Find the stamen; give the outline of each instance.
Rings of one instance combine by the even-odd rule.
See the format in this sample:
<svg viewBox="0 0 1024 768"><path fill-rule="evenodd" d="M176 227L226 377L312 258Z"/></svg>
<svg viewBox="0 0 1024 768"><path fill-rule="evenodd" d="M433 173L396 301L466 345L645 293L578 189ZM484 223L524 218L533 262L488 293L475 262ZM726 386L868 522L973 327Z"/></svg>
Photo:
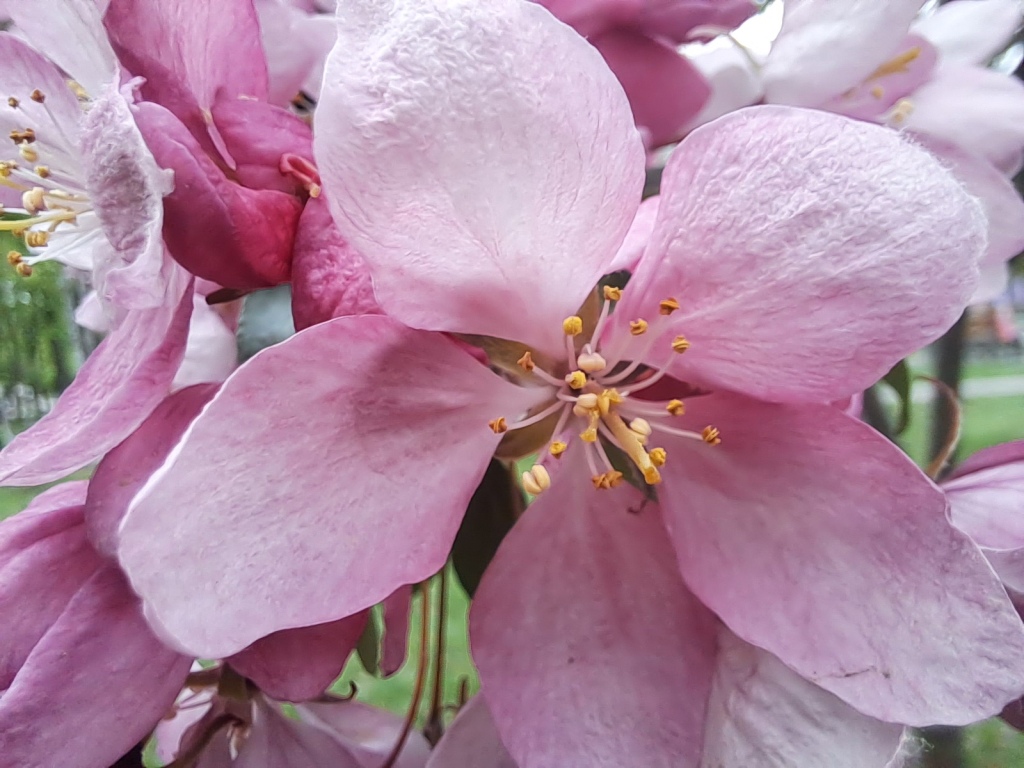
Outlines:
<svg viewBox="0 0 1024 768"><path fill-rule="evenodd" d="M499 417L488 422L488 425L495 434L505 433L508 429L507 422L505 417Z"/></svg>
<svg viewBox="0 0 1024 768"><path fill-rule="evenodd" d="M47 245L49 238L49 233L45 231L30 231L25 234L25 241L28 246L33 247L44 247Z"/></svg>
<svg viewBox="0 0 1024 768"><path fill-rule="evenodd" d="M549 473L541 464L536 464L528 471L523 473L521 477L523 487L529 493L535 496L550 488L551 480Z"/></svg>
<svg viewBox="0 0 1024 768"><path fill-rule="evenodd" d="M644 334L648 328L648 322L642 319L639 319L629 322L630 332L633 336L638 336Z"/></svg>
<svg viewBox="0 0 1024 768"><path fill-rule="evenodd" d="M613 469L601 474L595 474L591 479L596 490L610 489L618 486L622 481L623 477L622 473Z"/></svg>
<svg viewBox="0 0 1024 768"><path fill-rule="evenodd" d="M12 96L7 99L7 102L10 108L17 109L20 103L18 99Z"/></svg>
<svg viewBox="0 0 1024 768"><path fill-rule="evenodd" d="M35 187L23 193L22 198L22 207L30 214L36 214L45 207L44 190L42 187Z"/></svg>
<svg viewBox="0 0 1024 768"><path fill-rule="evenodd" d="M618 391L613 388L609 388L604 390L597 399L597 406L601 415L605 416L609 414L612 406L623 402L623 397Z"/></svg>
<svg viewBox="0 0 1024 768"><path fill-rule="evenodd" d="M526 371L531 373L535 368L535 364L532 358L532 353L528 350L517 360L517 364Z"/></svg>
<svg viewBox="0 0 1024 768"><path fill-rule="evenodd" d="M683 401L678 399L674 399L667 402L666 409L671 416L679 416L685 414L685 405Z"/></svg>
<svg viewBox="0 0 1024 768"><path fill-rule="evenodd" d="M667 452L664 448L658 447L650 449L649 454L652 464L657 467L664 466L667 460Z"/></svg>
<svg viewBox="0 0 1024 768"><path fill-rule="evenodd" d="M566 336L577 336L583 332L583 320L578 316L574 315L566 318L563 322L563 330Z"/></svg>
<svg viewBox="0 0 1024 768"><path fill-rule="evenodd" d="M578 390L582 389L587 384L587 376L583 371L577 370L565 376L565 382L571 389Z"/></svg>
<svg viewBox="0 0 1024 768"><path fill-rule="evenodd" d="M621 300L622 292L621 288L610 286L603 286L603 295L606 301L617 301Z"/></svg>
<svg viewBox="0 0 1024 768"><path fill-rule="evenodd" d="M886 76L900 73L904 73L908 71L908 65L919 57L922 51L921 46L915 46L900 54L878 67L866 80L869 81L881 78Z"/></svg>
<svg viewBox="0 0 1024 768"><path fill-rule="evenodd" d="M599 396L593 393L585 393L576 397L576 404L573 409L574 414L578 416L588 415L592 411L599 406Z"/></svg>
<svg viewBox="0 0 1024 768"><path fill-rule="evenodd" d="M13 267L20 263L23 258L21 253L14 250L10 250L7 255L7 260L9 264Z"/></svg>
<svg viewBox="0 0 1024 768"><path fill-rule="evenodd" d="M499 426L504 425L505 428L499 431L493 430L497 433L513 430L517 430L534 424L543 420L560 409L569 410L563 402L557 400L536 414L510 424L509 425L503 417L496 418L487 424L494 430L493 424L500 422Z"/></svg>
<svg viewBox="0 0 1024 768"><path fill-rule="evenodd" d="M675 337L671 343L671 346L674 352L681 354L690 348L691 344L684 336L680 335Z"/></svg>
<svg viewBox="0 0 1024 768"><path fill-rule="evenodd" d="M33 271L32 267L28 263L22 262L15 265L15 269L18 275L22 277L29 277L32 275Z"/></svg>
<svg viewBox="0 0 1024 768"><path fill-rule="evenodd" d="M630 430L636 434L641 445L646 445L651 434L652 430L649 422L642 418L634 418L629 424Z"/></svg>
<svg viewBox="0 0 1024 768"><path fill-rule="evenodd" d="M49 167L44 165L40 165L35 168L35 173L41 178L46 179L51 176L51 172Z"/></svg>
<svg viewBox="0 0 1024 768"><path fill-rule="evenodd" d="M550 455L557 459L563 455L568 446L567 443L560 440L554 440L548 448Z"/></svg>
<svg viewBox="0 0 1024 768"><path fill-rule="evenodd" d="M704 428L701 433L702 440L711 445L718 445L721 443L720 432L717 428L709 425Z"/></svg>
<svg viewBox="0 0 1024 768"><path fill-rule="evenodd" d="M592 352L584 352L577 357L577 365L579 369L587 373L595 373L605 369L608 364L602 355Z"/></svg>
<svg viewBox="0 0 1024 768"><path fill-rule="evenodd" d="M880 100L884 95L884 89L880 86L876 85L869 90L870 94L875 98Z"/></svg>
<svg viewBox="0 0 1024 768"><path fill-rule="evenodd" d="M659 304L659 313L665 316L670 315L681 307L679 303L675 298L668 298L663 300Z"/></svg>
<svg viewBox="0 0 1024 768"><path fill-rule="evenodd" d="M668 426L661 422L653 422L651 425L653 430L663 433L686 438L702 441L712 445L717 445L721 443L720 432L714 426L707 426L699 433L693 431L674 428Z"/></svg>
<svg viewBox="0 0 1024 768"><path fill-rule="evenodd" d="M36 138L34 130L31 128L26 128L22 130L12 130L9 134L10 139L17 145L24 143L31 143L35 142Z"/></svg>
<svg viewBox="0 0 1024 768"><path fill-rule="evenodd" d="M21 144L19 147L19 153L22 158L28 162L33 163L37 161L39 156L37 151L27 144Z"/></svg>
<svg viewBox="0 0 1024 768"><path fill-rule="evenodd" d="M38 89L34 89L30 95L30 97L34 102L42 104L45 100L45 96L42 91Z"/></svg>
<svg viewBox="0 0 1024 768"><path fill-rule="evenodd" d="M627 455L641 471L647 483L653 485L661 481L660 474L634 432L629 428L617 413L609 413L603 417L603 421L609 428L617 439L620 446Z"/></svg>

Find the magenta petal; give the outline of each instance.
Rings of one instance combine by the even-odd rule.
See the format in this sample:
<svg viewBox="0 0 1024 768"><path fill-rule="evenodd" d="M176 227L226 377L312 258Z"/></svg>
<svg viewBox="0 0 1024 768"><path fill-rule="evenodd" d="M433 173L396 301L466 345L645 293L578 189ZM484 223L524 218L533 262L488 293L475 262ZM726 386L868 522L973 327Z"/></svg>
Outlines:
<svg viewBox="0 0 1024 768"><path fill-rule="evenodd" d="M381 671L386 676L396 673L406 659L408 648L409 618L411 608L412 590L410 586L402 586L382 602L382 616L384 628L380 662Z"/></svg>
<svg viewBox="0 0 1024 768"><path fill-rule="evenodd" d="M36 646L0 700L0 753L5 765L21 768L51 768L54 764L54 745L61 745L63 765L76 768L110 765L151 731L170 706L186 678L191 660L164 647L153 635L142 616L139 606L117 569L111 566L95 573L68 604L63 613Z"/></svg>
<svg viewBox="0 0 1024 768"><path fill-rule="evenodd" d="M669 456L660 495L686 584L740 637L780 657L790 668L868 715L903 724L962 724L995 714L1024 688L1024 627L980 552L946 520L946 502L939 491L902 452L872 430L833 407L769 405L731 394L690 398L682 424L699 429L710 422L721 430L723 444L710 448L701 442L679 438L666 439Z"/></svg>
<svg viewBox="0 0 1024 768"><path fill-rule="evenodd" d="M347 659L358 641L366 624L366 613L360 613L331 623L279 631L258 640L247 648L227 660L235 670L251 680L269 696L282 701L305 701L319 696L339 677Z"/></svg>
<svg viewBox="0 0 1024 768"><path fill-rule="evenodd" d="M616 311L608 334L614 337L626 319L658 317L658 301L673 296L683 306L661 328L687 336L693 346L672 365L675 377L694 383L737 390L766 400L840 400L873 384L901 359L937 337L957 319L975 288L978 261L985 247L985 221L980 207L937 159L891 130L823 112L762 105L740 110L696 130L682 142L670 160L663 177L660 208L651 241ZM650 362L663 365L667 349ZM616 345L631 338L619 332ZM816 137L812 152L806 137Z"/></svg>
<svg viewBox="0 0 1024 768"><path fill-rule="evenodd" d="M480 672L482 690L504 743L521 768L568 765L605 766L643 765L652 768L682 768L699 766L707 697L714 669L715 619L684 587L657 507L628 485L596 493L576 451L576 466L563 467L553 486L531 505L504 541L487 570L470 609L471 647Z"/></svg>
<svg viewBox="0 0 1024 768"><path fill-rule="evenodd" d="M446 731L430 757L427 768L519 768L502 744L492 716L482 695L477 695L464 706Z"/></svg>
<svg viewBox="0 0 1024 768"><path fill-rule="evenodd" d="M390 712L355 701L309 702L296 706L296 712L300 720L318 727L332 734L347 746L362 768L380 768L392 751L403 729L404 719ZM405 744L395 763L393 768L423 768L430 754L430 744L415 728L408 736Z"/></svg>
<svg viewBox="0 0 1024 768"><path fill-rule="evenodd" d="M338 18L339 39L328 59L323 90L315 115L315 152L338 229L371 265L377 298L388 313L414 327L490 335L527 342L557 352L563 348L561 320L575 312L606 270L635 213L643 184L644 152L622 89L594 48L538 5L512 0L452 4L435 0L397 0L382 7L377 0L347 0ZM549 64L557 56L557 76Z"/></svg>
<svg viewBox="0 0 1024 768"><path fill-rule="evenodd" d="M514 417L537 403L538 391L516 387L493 374L443 335L410 330L383 315L342 318L314 326L255 356L228 379L139 497L122 525L120 558L149 613L175 643L208 658L230 655L272 631L333 621L380 602L401 585L418 582L438 571L445 561L461 517L499 439L487 425L498 416Z"/></svg>
<svg viewBox="0 0 1024 768"><path fill-rule="evenodd" d="M19 435L0 453L0 482L12 485L37 485L58 479L94 461L134 431L166 395L183 356L192 307L191 281L182 291L176 305L129 312L121 323L90 356L52 410L32 427Z"/></svg>

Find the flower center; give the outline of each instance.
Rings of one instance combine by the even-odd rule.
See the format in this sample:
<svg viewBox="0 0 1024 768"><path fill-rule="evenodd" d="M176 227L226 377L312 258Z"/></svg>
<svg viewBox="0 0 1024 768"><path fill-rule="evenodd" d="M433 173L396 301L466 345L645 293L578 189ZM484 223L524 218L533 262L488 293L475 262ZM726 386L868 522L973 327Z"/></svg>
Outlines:
<svg viewBox="0 0 1024 768"><path fill-rule="evenodd" d="M614 467L606 446L614 446L637 468L645 483L655 486L661 479L659 468L667 462L667 451L660 447L648 447L655 434L659 433L694 439L713 445L721 443L718 429L708 425L700 433L673 427L670 421L684 413L685 405L681 399L658 402L638 399L635 395L665 377L674 357L685 352L691 345L684 336L675 336L665 345L658 326L680 306L674 298L666 298L659 303L659 316L649 321L640 317L629 323L630 334L637 340L630 350L632 359L606 360L599 348L599 340L613 304L621 298L621 288L604 287L601 311L589 341L577 345L585 325L579 316L567 317L563 323L568 374L560 378L538 366L528 350L517 362L520 368L551 389L552 401L538 411L511 422L502 416L488 423L493 431L500 434L524 428L557 416L553 431L533 467L522 475L523 486L531 494L538 494L549 488L551 463L560 459L572 442L578 440L583 449L595 489L613 488L623 481L623 473ZM652 369L643 365L659 344L666 346L664 364Z"/></svg>

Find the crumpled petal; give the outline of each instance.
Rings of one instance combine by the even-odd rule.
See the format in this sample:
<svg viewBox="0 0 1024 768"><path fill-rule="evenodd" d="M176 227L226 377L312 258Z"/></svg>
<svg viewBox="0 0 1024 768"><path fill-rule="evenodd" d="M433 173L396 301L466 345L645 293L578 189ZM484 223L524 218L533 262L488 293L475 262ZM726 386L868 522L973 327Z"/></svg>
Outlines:
<svg viewBox="0 0 1024 768"><path fill-rule="evenodd" d="M443 2L436 0L353 0L340 7L338 41L328 58L323 92L315 114L315 153L338 230L371 265L377 298L388 313L414 327L491 335L529 343L556 353L563 347L561 321L577 310L610 263L636 211L644 181L644 153L624 93L594 48L537 5L510 0ZM552 51L557 51L558 74L550 68Z"/></svg>
<svg viewBox="0 0 1024 768"><path fill-rule="evenodd" d="M740 637L776 655L789 667L866 714L888 721L913 725L968 723L995 714L1024 688L1024 627L978 548L947 522L944 496L905 455L870 428L829 405L775 406L731 394L689 398L681 427L699 430L708 423L721 429L722 445L710 447L699 441L660 435L669 456L658 491L684 578L692 591Z"/></svg>
<svg viewBox="0 0 1024 768"><path fill-rule="evenodd" d="M59 745L61 765L71 768L89 768L110 765L148 734L173 702L188 673L191 659L166 648L153 636L134 597L116 566L104 567L87 580L33 650L0 700L0 755L4 765L22 768L49 768L53 766L55 745Z"/></svg>
<svg viewBox="0 0 1024 768"><path fill-rule="evenodd" d="M404 725L403 718L381 709L363 704L357 701L325 702L306 702L295 707L299 720L319 727L333 734L345 744L362 768L380 768L396 744ZM429 743L415 728L408 735L404 746L394 764L395 768L423 768L431 752Z"/></svg>
<svg viewBox="0 0 1024 768"><path fill-rule="evenodd" d="M762 68L766 97L769 102L799 106L816 106L858 84L894 54L924 0L849 0L843 3L832 0L801 0L785 4L782 27Z"/></svg>
<svg viewBox="0 0 1024 768"><path fill-rule="evenodd" d="M347 659L359 640L366 623L366 613L362 612L330 623L279 631L260 639L228 660L234 669L251 680L266 694L280 701L305 701L319 696L339 677Z"/></svg>
<svg viewBox="0 0 1024 768"><path fill-rule="evenodd" d="M460 710L458 715L447 729L430 756L427 768L519 768L502 744L492 716L482 695L477 695Z"/></svg>
<svg viewBox="0 0 1024 768"><path fill-rule="evenodd" d="M683 585L658 509L629 484L595 493L580 451L570 451L551 488L530 505L504 541L486 571L470 609L471 648L480 673L482 690L506 748L521 768L574 765L598 768L639 765L651 768L679 768L699 766L707 697L714 668L716 621Z"/></svg>
<svg viewBox="0 0 1024 768"><path fill-rule="evenodd" d="M632 340L624 321L641 317L655 321L660 300L674 296L683 307L650 331L664 335L683 333L693 346L671 364L674 377L691 383L737 390L766 400L841 400L879 380L896 362L936 338L957 319L975 289L978 261L985 248L985 221L981 208L935 158L889 129L822 112L763 105L738 111L698 129L683 141L670 160L663 177L660 208L652 239L604 334L610 359L628 353ZM662 365L669 359L667 337L661 351L652 352L651 364Z"/></svg>
<svg viewBox="0 0 1024 768"><path fill-rule="evenodd" d="M1016 0L956 0L938 6L932 13L918 19L912 26L913 32L926 38L938 48L944 60L969 64L984 65L1008 44L1022 20L1022 7Z"/></svg>
<svg viewBox="0 0 1024 768"><path fill-rule="evenodd" d="M176 304L129 312L121 323L93 352L50 412L30 428L17 436L0 454L0 482L10 485L32 486L56 480L94 461L133 432L168 393L168 389L183 356L192 307L191 281L178 280L182 285Z"/></svg>
<svg viewBox="0 0 1024 768"><path fill-rule="evenodd" d="M446 559L460 519L498 441L487 422L501 416L513 418L538 403L538 391L520 388L499 378L442 335L410 330L383 315L340 318L308 329L255 356L228 379L165 464L142 491L122 525L120 558L150 617L170 641L205 657L224 657L277 630L333 621L379 602L401 585L418 582L436 572ZM440 454L423 450L424 445L444 446Z"/></svg>

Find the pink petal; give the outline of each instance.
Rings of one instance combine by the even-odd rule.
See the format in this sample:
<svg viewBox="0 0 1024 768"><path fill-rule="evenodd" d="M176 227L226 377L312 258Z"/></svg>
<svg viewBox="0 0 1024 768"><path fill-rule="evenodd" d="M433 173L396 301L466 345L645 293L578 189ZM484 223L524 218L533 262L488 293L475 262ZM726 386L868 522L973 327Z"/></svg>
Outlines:
<svg viewBox="0 0 1024 768"><path fill-rule="evenodd" d="M851 0L844 2L829 0L801 0L785 5L782 28L762 69L767 101L801 106L816 106L864 80L878 67L893 56L924 0Z"/></svg>
<svg viewBox="0 0 1024 768"><path fill-rule="evenodd" d="M911 101L911 112L901 126L912 131L932 135L956 144L1001 168L1011 167L1018 163L1024 143L1024 85L1017 78L977 67L950 63L941 65L934 78L916 91Z"/></svg>
<svg viewBox="0 0 1024 768"><path fill-rule="evenodd" d="M464 706L449 727L431 755L427 768L519 768L502 744L492 716L482 695L477 695Z"/></svg>
<svg viewBox="0 0 1024 768"><path fill-rule="evenodd" d="M238 348L235 333L218 310L208 304L204 297L196 293L193 298L193 311L183 359L171 386L173 392L196 384L222 382L234 371L238 363Z"/></svg>
<svg viewBox="0 0 1024 768"><path fill-rule="evenodd" d="M282 701L305 701L321 695L340 675L346 661L358 642L366 623L366 613L360 613L331 623L279 631L260 639L228 660L234 669L251 680L269 696Z"/></svg>
<svg viewBox="0 0 1024 768"><path fill-rule="evenodd" d="M860 713L823 689L803 679L770 654L744 642L723 627L719 637L718 664L710 700L703 765L728 767L789 768L796 766L827 766L831 768L888 768L901 747L903 730L901 726L875 720Z"/></svg>
<svg viewBox="0 0 1024 768"><path fill-rule="evenodd" d="M503 741L520 768L569 765L670 767L698 766L715 653L715 620L684 587L658 509L629 485L596 493L577 451L564 458L575 466L563 467L553 486L531 505L504 541L486 572L471 607L470 632L473 655L480 672L482 690Z"/></svg>
<svg viewBox="0 0 1024 768"><path fill-rule="evenodd" d="M622 90L594 49L537 5L510 0L493 0L487 3L397 0L384 7L374 0L347 2L339 19L339 40L329 56L322 97L315 114L315 150L333 214L343 235L371 266L377 298L388 313L414 327L490 335L524 341L551 351L563 348L561 320L576 311L609 265L634 215L643 184L644 153ZM553 55L559 60L557 77L549 65Z"/></svg>
<svg viewBox="0 0 1024 768"><path fill-rule="evenodd" d="M292 269L292 309L296 329L300 330L336 317L359 314L382 314L374 295L369 269L364 259L338 232L324 199L311 199L303 210L296 235Z"/></svg>
<svg viewBox="0 0 1024 768"><path fill-rule="evenodd" d="M873 384L899 360L936 338L957 319L975 287L977 263L985 246L985 221L979 207L934 157L885 128L818 111L764 106L741 110L702 127L686 138L671 158L662 181L661 206L650 244L613 316L607 337L610 353L629 354L630 334L622 332L625 320L658 317L658 301L673 296L684 307L658 328L658 333L684 333L693 347L672 365L675 378L706 386L730 388L770 400L840 400ZM654 354L653 364L662 364L668 351Z"/></svg>
<svg viewBox="0 0 1024 768"><path fill-rule="evenodd" d="M733 45L725 46L711 45L693 53L690 60L701 73L710 86L711 94L701 111L686 128L686 133L701 125L738 109L758 103L763 99L763 85L760 75L744 51Z"/></svg>
<svg viewBox="0 0 1024 768"><path fill-rule="evenodd" d="M591 39L621 83L629 100L637 126L646 132L648 148L655 148L678 140L684 127L698 114L710 96L711 89L701 73L686 57L678 53L669 45L631 30L614 30Z"/></svg>
<svg viewBox="0 0 1024 768"><path fill-rule="evenodd" d="M952 522L981 546L997 550L1008 550L1024 548L1024 472L1024 441L1016 441L986 449L975 454L957 469L952 477L943 482L942 486L950 502Z"/></svg>
<svg viewBox="0 0 1024 768"><path fill-rule="evenodd" d="M93 352L50 412L29 429L17 436L0 454L0 482L11 485L37 485L58 479L94 461L134 431L165 396L183 355L192 306L191 285L182 288L177 306L160 306L153 309L129 312L123 321Z"/></svg>
<svg viewBox="0 0 1024 768"><path fill-rule="evenodd" d="M354 701L328 702L309 702L295 707L300 720L320 728L333 735L347 746L362 768L380 768L393 749L398 740L404 725L404 718L387 711ZM409 733L403 748L394 764L395 768L423 768L431 752L429 743L417 730Z"/></svg>
<svg viewBox="0 0 1024 768"><path fill-rule="evenodd" d="M677 43L683 43L689 39L691 31L698 27L707 26L730 30L738 26L757 11L757 7L752 0L670 0L666 3L662 0L645 0L639 16L640 27L647 33L655 37L665 37Z"/></svg>
<svg viewBox="0 0 1024 768"><path fill-rule="evenodd" d="M411 607L412 589L408 586L402 586L382 602L384 628L380 664L381 671L386 676L395 674L405 661L408 649L409 617Z"/></svg>
<svg viewBox="0 0 1024 768"><path fill-rule="evenodd" d="M257 0L255 6L259 16L263 46L266 52L270 87L268 102L286 107L299 92L304 90L315 100L318 96L324 61L334 42L336 34L334 20L329 16L309 13L288 0ZM317 86L311 92L307 90L312 82Z"/></svg>
<svg viewBox="0 0 1024 768"><path fill-rule="evenodd" d="M657 218L660 202L660 196L653 196L643 201L637 211L636 215L614 260L609 267L609 273L624 269L632 271L636 268L649 241Z"/></svg>
<svg viewBox="0 0 1024 768"><path fill-rule="evenodd" d="M462 514L499 439L486 424L503 414L511 418L537 404L538 390L521 389L497 377L442 335L412 331L383 316L342 318L314 326L255 356L228 379L164 466L145 487L122 525L120 557L150 616L175 643L205 657L224 657L276 630L335 621L379 602L400 586L426 579L444 564ZM427 445L444 446L440 453L422 449Z"/></svg>
<svg viewBox="0 0 1024 768"><path fill-rule="evenodd" d="M322 729L285 716L275 705L260 698L255 703L251 729L233 764L234 768L317 768L329 766L333 768L364 768L343 742Z"/></svg>
<svg viewBox="0 0 1024 768"><path fill-rule="evenodd" d="M5 764L22 768L52 768L55 745L60 745L62 764L73 768L109 765L150 732L174 700L187 675L191 660L164 647L151 633L132 594L120 573L112 565L95 573L82 587L32 652L0 700L0 750Z"/></svg>
<svg viewBox="0 0 1024 768"><path fill-rule="evenodd" d="M911 724L962 724L995 714L1024 687L1024 627L979 551L946 521L944 497L903 453L874 431L830 406L771 405L732 395L690 398L682 424L696 429L712 423L723 433L720 447L680 438L666 439L669 456L660 495L685 580L694 593L740 637L780 657L785 664L864 713L887 721Z"/></svg>
<svg viewBox="0 0 1024 768"><path fill-rule="evenodd" d="M967 64L985 65L1008 44L1022 20L1021 6L1014 0L958 0L938 6L931 14L917 20L912 27L913 31L931 41L940 51L943 59Z"/></svg>
<svg viewBox="0 0 1024 768"><path fill-rule="evenodd" d="M630 24L636 20L643 0L639 3L634 0L535 0L541 5L548 9L552 14L565 23L573 27L580 35L589 38L607 31L617 26Z"/></svg>
<svg viewBox="0 0 1024 768"><path fill-rule="evenodd" d="M107 453L99 463L90 481L85 506L85 514L90 538L97 551L112 558L117 556L117 530L132 500L148 479L161 465L186 429L216 392L215 385L200 385L183 390L168 397L159 404L142 424L122 442Z"/></svg>

